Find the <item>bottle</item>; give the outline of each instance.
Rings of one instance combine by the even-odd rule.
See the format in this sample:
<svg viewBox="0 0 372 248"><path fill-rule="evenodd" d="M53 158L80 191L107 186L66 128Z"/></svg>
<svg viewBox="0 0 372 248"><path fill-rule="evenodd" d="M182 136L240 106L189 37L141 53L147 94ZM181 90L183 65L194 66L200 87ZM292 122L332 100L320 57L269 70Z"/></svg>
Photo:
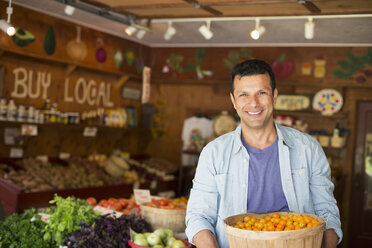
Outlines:
<svg viewBox="0 0 372 248"><path fill-rule="evenodd" d="M26 109L24 105L22 104L21 103L18 107L17 116L17 121L20 122L24 122L26 119Z"/></svg>
<svg viewBox="0 0 372 248"><path fill-rule="evenodd" d="M35 109L33 105L30 105L27 111L27 122L34 123L32 122L36 122L35 119Z"/></svg>
<svg viewBox="0 0 372 248"><path fill-rule="evenodd" d="M9 102L7 112L7 120L10 121L15 121L17 116L17 108L15 104L13 99L10 99Z"/></svg>
<svg viewBox="0 0 372 248"><path fill-rule="evenodd" d="M43 111L44 117L44 121L45 123L49 123L50 121L50 116L51 106L50 99L46 99L44 107L42 113Z"/></svg>
<svg viewBox="0 0 372 248"><path fill-rule="evenodd" d="M5 98L1 98L0 101L0 121L5 121L7 118L7 105L6 100Z"/></svg>

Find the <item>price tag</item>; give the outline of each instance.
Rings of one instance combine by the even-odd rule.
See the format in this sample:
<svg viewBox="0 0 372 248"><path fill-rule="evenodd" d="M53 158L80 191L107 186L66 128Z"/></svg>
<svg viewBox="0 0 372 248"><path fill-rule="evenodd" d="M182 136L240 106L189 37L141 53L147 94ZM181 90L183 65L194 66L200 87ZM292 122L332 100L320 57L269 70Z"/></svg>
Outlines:
<svg viewBox="0 0 372 248"><path fill-rule="evenodd" d="M10 151L10 157L13 158L22 158L23 156L23 149L19 148L11 148Z"/></svg>
<svg viewBox="0 0 372 248"><path fill-rule="evenodd" d="M134 193L137 205L138 204L143 204L141 203L151 202L151 199L150 190L140 189L134 189Z"/></svg>
<svg viewBox="0 0 372 248"><path fill-rule="evenodd" d="M117 218L121 216L122 214L123 213L119 212L106 208L102 207L98 205L94 207L93 210L100 213L102 215L110 214L108 215L114 217L116 217Z"/></svg>
<svg viewBox="0 0 372 248"><path fill-rule="evenodd" d="M59 158L62 160L68 160L70 158L70 154L68 153L60 152L59 154Z"/></svg>
<svg viewBox="0 0 372 248"><path fill-rule="evenodd" d="M44 155L38 155L40 156L36 156L36 160L38 160L46 163L47 161L48 163L48 156Z"/></svg>
<svg viewBox="0 0 372 248"><path fill-rule="evenodd" d="M96 137L97 131L97 127L85 127L84 129L83 136L88 137Z"/></svg>
<svg viewBox="0 0 372 248"><path fill-rule="evenodd" d="M37 125L35 125L25 124L21 126L21 134L27 136L37 136L38 132L38 130Z"/></svg>

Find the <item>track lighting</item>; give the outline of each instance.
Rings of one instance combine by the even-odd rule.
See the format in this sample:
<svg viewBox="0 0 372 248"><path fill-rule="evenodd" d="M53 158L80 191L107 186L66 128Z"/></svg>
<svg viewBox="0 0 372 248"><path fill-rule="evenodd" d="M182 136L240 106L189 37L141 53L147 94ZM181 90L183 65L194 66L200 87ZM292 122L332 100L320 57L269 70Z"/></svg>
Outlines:
<svg viewBox="0 0 372 248"><path fill-rule="evenodd" d="M307 22L305 23L304 34L305 38L309 40L312 39L313 39L314 35L314 29L315 23L314 25L313 18L311 17L309 17Z"/></svg>
<svg viewBox="0 0 372 248"><path fill-rule="evenodd" d="M124 31L128 36L132 36L137 30L136 28L132 26L129 26L125 28Z"/></svg>
<svg viewBox="0 0 372 248"><path fill-rule="evenodd" d="M73 15L74 11L75 11L75 7L74 7L70 5L66 5L65 9L64 10L65 14L70 16Z"/></svg>
<svg viewBox="0 0 372 248"><path fill-rule="evenodd" d="M164 39L166 40L170 40L175 34L176 33L176 29L172 26L172 22L170 20L168 23L168 28L164 35Z"/></svg>
<svg viewBox="0 0 372 248"><path fill-rule="evenodd" d="M6 9L6 10L8 17L6 22L4 19L1 19L0 22L0 29L7 33L9 36L13 36L16 32L15 28L10 24L10 19L11 15L13 12L13 8L11 6L11 0L9 0L9 5Z"/></svg>
<svg viewBox="0 0 372 248"><path fill-rule="evenodd" d="M265 28L264 26L260 26L260 19L258 18L256 18L256 24L255 28L250 34L252 39L256 40L260 38L261 35L265 32Z"/></svg>
<svg viewBox="0 0 372 248"><path fill-rule="evenodd" d="M212 21L208 20L206 21L206 25L203 25L199 27L199 31L203 36L204 38L208 40L212 38L213 37L213 33L210 29L211 22Z"/></svg>
<svg viewBox="0 0 372 248"><path fill-rule="evenodd" d="M14 27L4 20L2 18L0 21L0 29L7 33L9 36L13 36L14 35L16 31Z"/></svg>

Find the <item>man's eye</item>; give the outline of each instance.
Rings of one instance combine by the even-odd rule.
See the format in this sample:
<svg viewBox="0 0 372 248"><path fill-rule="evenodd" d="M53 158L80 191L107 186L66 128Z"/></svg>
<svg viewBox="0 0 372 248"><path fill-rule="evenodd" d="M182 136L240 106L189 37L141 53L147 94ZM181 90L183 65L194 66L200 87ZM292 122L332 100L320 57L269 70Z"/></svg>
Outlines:
<svg viewBox="0 0 372 248"><path fill-rule="evenodd" d="M242 93L238 96L243 97L247 96L247 94L246 93Z"/></svg>
<svg viewBox="0 0 372 248"><path fill-rule="evenodd" d="M264 91L261 91L257 94L262 95L264 95L268 93Z"/></svg>

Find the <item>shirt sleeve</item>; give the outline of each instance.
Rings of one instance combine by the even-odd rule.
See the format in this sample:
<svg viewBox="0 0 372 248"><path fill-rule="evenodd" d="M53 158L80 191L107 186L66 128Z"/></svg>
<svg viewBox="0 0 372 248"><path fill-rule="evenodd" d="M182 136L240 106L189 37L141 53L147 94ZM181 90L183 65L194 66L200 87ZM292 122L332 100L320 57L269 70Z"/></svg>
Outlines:
<svg viewBox="0 0 372 248"><path fill-rule="evenodd" d="M331 172L329 164L322 148L318 142L314 142L313 147L314 154L312 158L311 169L311 174L310 189L314 204L315 213L320 216L324 217L326 221L326 229L334 229L339 238L338 243L340 243L342 239L343 234L341 228L340 216L339 211L336 200L333 195L334 185L331 180Z"/></svg>
<svg viewBox="0 0 372 248"><path fill-rule="evenodd" d="M193 243L193 236L202 230L210 230L216 236L215 227L217 220L217 213L218 193L214 177L215 175L213 163L210 158L211 156L209 150L205 148L201 153L195 175L193 182L193 186L190 192L189 200L187 205L186 222L186 234L190 242Z"/></svg>

